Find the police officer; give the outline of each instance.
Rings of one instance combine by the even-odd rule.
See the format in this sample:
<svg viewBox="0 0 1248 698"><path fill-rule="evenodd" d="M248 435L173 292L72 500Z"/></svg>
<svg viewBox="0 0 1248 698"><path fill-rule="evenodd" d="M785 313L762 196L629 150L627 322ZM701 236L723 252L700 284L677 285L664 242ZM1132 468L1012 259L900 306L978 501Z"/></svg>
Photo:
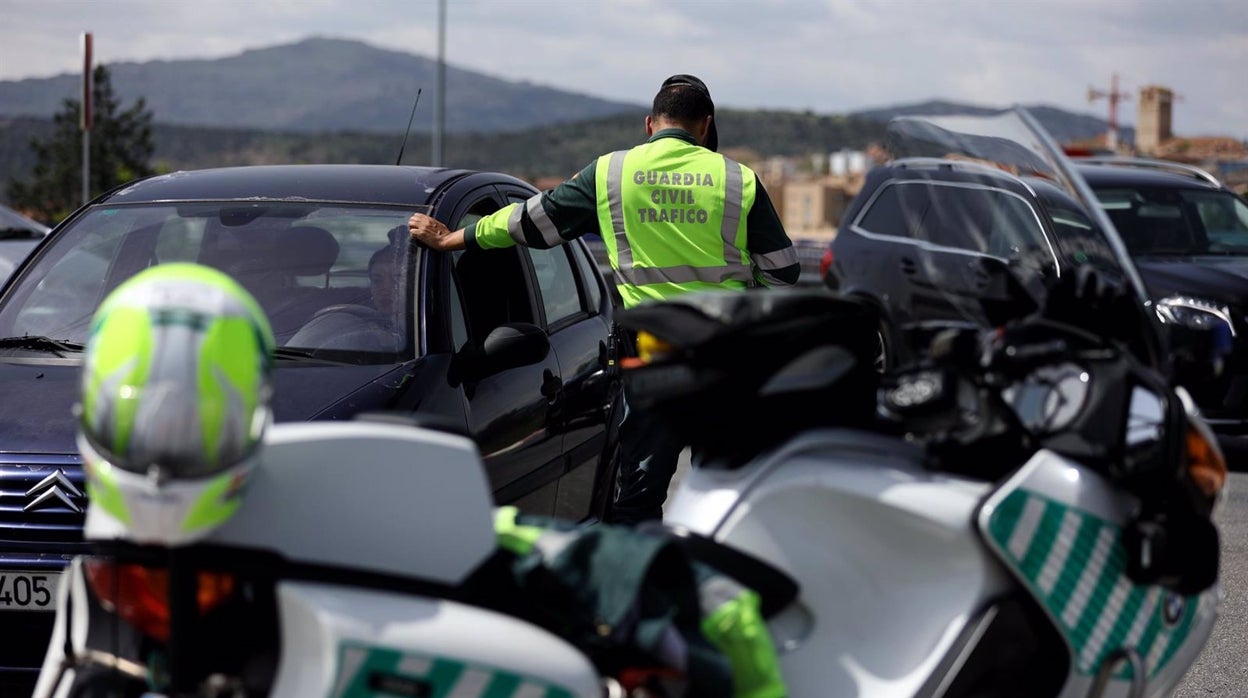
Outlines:
<svg viewBox="0 0 1248 698"><path fill-rule="evenodd" d="M718 139L712 99L705 84L695 76L680 74L665 80L654 98L651 113L645 118L646 143L599 157L567 181L520 204L513 204L453 233L437 220L418 212L408 219L411 236L434 250L485 249L520 245L548 249L586 233L601 233L625 308L666 299L692 291L792 285L798 280L800 266L790 240L760 180L751 169L717 153ZM621 448L620 483L610 520L624 524L659 518L683 446L644 414L629 411L625 400L625 415L620 428Z"/></svg>

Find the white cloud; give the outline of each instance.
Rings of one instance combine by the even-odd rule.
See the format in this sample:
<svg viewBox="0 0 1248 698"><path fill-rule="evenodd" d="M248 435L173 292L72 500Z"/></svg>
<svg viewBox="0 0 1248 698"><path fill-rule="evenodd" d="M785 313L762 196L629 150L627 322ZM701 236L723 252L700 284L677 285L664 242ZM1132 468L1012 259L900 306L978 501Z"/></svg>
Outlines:
<svg viewBox="0 0 1248 698"><path fill-rule="evenodd" d="M684 71L703 77L721 107L804 109L831 114L940 97L992 106L1039 102L1104 116L1106 102L1087 103L1088 86L1107 89L1112 74L1120 75L1120 88L1132 94L1145 84L1165 84L1181 96L1175 108L1175 128L1179 133L1248 136L1248 95L1243 88L1248 61L1248 6L1239 0L812 0L508 0L447 0L446 59L453 65L512 80L522 80L611 99L646 104L663 77ZM220 57L316 35L359 39L382 47L435 57L438 33L438 0L270 0L261 4L234 0L6 0L0 4L0 25L10 29L0 53L0 80L45 76L79 70L79 34L93 31L97 61L106 62ZM1121 105L1120 120L1134 123L1134 100Z"/></svg>

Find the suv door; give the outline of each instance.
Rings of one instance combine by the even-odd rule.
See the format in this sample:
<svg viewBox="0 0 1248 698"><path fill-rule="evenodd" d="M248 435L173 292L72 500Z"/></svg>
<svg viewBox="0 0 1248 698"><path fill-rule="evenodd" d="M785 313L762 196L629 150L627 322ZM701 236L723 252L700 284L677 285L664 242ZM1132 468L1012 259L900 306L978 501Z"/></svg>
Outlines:
<svg viewBox="0 0 1248 698"><path fill-rule="evenodd" d="M489 333L505 323L525 323L540 329L542 321L530 285L528 261L517 248L455 252L450 255L449 319L452 344L451 379L462 390L469 433L479 447L494 496L498 504L514 504L527 513L550 515L553 511L558 478L563 472L562 441L550 424L558 391L553 381L559 374L558 361L553 350L537 363L491 371L482 361L482 346ZM467 204L458 206L445 220L453 230L498 209L501 204L493 187L487 187L459 199Z"/></svg>
<svg viewBox="0 0 1248 698"><path fill-rule="evenodd" d="M981 302L993 279L983 263L986 256L1009 261L1052 253L1036 208L1018 193L984 184L918 179L891 182L884 185L854 223L855 231L891 249L889 256L903 280L895 298L889 303L897 322L985 322Z"/></svg>

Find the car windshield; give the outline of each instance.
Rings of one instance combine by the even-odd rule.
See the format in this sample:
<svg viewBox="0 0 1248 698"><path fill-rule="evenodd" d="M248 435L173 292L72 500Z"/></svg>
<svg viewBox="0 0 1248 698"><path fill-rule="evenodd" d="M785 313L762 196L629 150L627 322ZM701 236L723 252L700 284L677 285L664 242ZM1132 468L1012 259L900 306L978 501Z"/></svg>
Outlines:
<svg viewBox="0 0 1248 698"><path fill-rule="evenodd" d="M1048 133L1025 109L1016 108L980 116L908 116L894 118L888 125L884 150L894 162L924 163L933 168L985 180L1003 180L994 185L1043 202L1045 232L1054 239L1055 251L1041 241L1038 230L1017 196L976 196L976 209L950 210L947 218L967 221L956 234L966 237L957 247L981 253L966 258L960 278L951 277L946 261L931 253L917 255L917 263L931 265L927 278L940 280L939 285L924 292L945 298L942 306L984 312L992 322L1001 323L1029 312L1043 301L1046 287L1084 263L1124 284L1136 304L1140 320L1139 335L1130 342L1145 361L1156 366L1164 363L1160 333L1143 284L1127 250L1093 193ZM950 205L932 196L925 205ZM979 324L982 317L967 313L967 321ZM923 218L935 220L943 214L928 211Z"/></svg>
<svg viewBox="0 0 1248 698"><path fill-rule="evenodd" d="M411 208L284 202L229 202L159 203L92 208L56 234L32 265L14 282L0 311L0 338L35 336L73 344L86 343L92 317L101 300L123 281L147 267L160 263L194 262L214 267L232 276L256 298L269 317L279 346L292 356L304 353L329 360L357 363L387 363L413 354L413 264L405 224Z"/></svg>
<svg viewBox="0 0 1248 698"><path fill-rule="evenodd" d="M1133 255L1248 255L1248 204L1232 193L1221 191L1140 186L1097 189L1096 195Z"/></svg>

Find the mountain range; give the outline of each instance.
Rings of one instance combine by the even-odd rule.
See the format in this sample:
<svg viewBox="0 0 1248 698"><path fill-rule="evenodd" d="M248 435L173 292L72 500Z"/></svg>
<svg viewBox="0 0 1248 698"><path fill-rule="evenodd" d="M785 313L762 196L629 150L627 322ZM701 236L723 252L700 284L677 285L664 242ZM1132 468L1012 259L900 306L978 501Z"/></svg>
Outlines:
<svg viewBox="0 0 1248 698"><path fill-rule="evenodd" d="M109 63L114 90L123 106L143 97L157 124L301 133L346 131L359 133L402 134L419 89L424 96L413 121L413 132L431 132L433 124L432 91L436 84L437 61L419 55L378 48L357 40L310 38L291 44L252 50L221 59ZM575 122L616 115L643 115L649 104L610 101L533 83L509 81L446 65L446 133L495 133ZM0 82L0 116L49 117L61 108L64 99L79 99L80 75L68 74L52 77ZM1087 138L1105 131L1105 120L1037 105L1034 112L1059 140ZM896 107L855 112L848 117L882 120L897 114L991 112L998 108L934 101Z"/></svg>
<svg viewBox="0 0 1248 698"><path fill-rule="evenodd" d="M118 108L127 109L142 97L153 121L154 165L158 171L269 163L395 163L418 89L422 91L403 158L404 165L426 163L432 150L432 93L438 64L434 60L349 40L313 38L291 44L255 50L220 59L108 64ZM500 170L530 179L570 175L598 154L638 143L648 105L609 101L544 85L504 80L447 65L444 163L457 167ZM1001 108L936 100L835 115L798 111L717 109L721 144L761 156L794 156L864 149L880 141L889 117L912 114L985 114ZM54 77L0 82L0 202L7 198L7 181L25 178L35 165L31 139L48 139L54 131L51 117L63 109L63 101L79 99L80 75L67 74ZM1059 143L1090 139L1107 131L1105 120L1044 105L1027 107ZM1122 138L1133 139L1132 130L1125 129Z"/></svg>
<svg viewBox="0 0 1248 698"><path fill-rule="evenodd" d="M401 133L406 125L419 89L422 95L413 124L414 131L431 131L437 62L427 57L378 48L353 40L311 38L292 44L252 50L221 59L108 63L113 88L123 105L143 96L157 123L173 125L297 132L350 131L364 133ZM513 82L446 65L446 132L517 130L537 125L576 121L632 111L645 113L642 105L608 101L526 82ZM12 116L52 116L66 98L79 99L81 76L69 74L54 77L0 82L0 114Z"/></svg>

